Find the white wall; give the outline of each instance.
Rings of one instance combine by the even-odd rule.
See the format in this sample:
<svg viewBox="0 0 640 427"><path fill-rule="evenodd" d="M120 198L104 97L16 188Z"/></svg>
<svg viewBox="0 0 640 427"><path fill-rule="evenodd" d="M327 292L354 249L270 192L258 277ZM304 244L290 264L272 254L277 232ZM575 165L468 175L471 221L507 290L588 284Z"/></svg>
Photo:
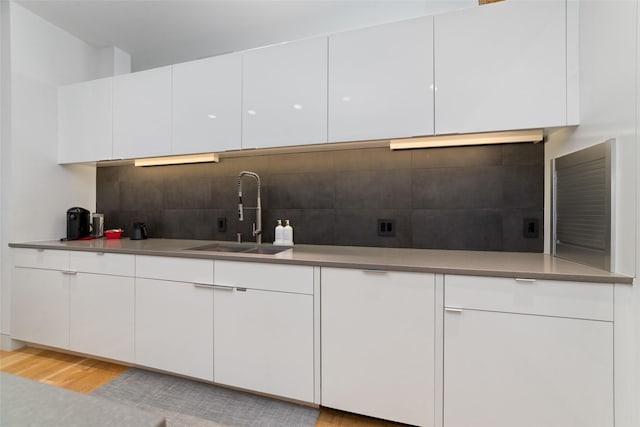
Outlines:
<svg viewBox="0 0 640 427"><path fill-rule="evenodd" d="M547 177L550 177L549 160L612 138L616 139L616 193L615 216L616 230L614 242L615 271L624 274L635 275L635 219L636 158L635 111L636 95L635 91L636 69L636 1L596 1L588 0L580 3L580 50L579 54L580 96L580 126L573 131L559 131L551 135L545 148ZM546 206L550 206L550 185L546 186ZM545 248L548 253L550 246L550 238L546 235ZM550 224L548 214L545 224Z"/></svg>
<svg viewBox="0 0 640 427"><path fill-rule="evenodd" d="M98 50L45 21L17 4L3 1L4 7L9 9L10 44L8 53L10 57L10 79L9 116L3 119L2 130L7 124L11 133L3 140L2 161L1 212L2 224L0 247L2 263L2 275L0 285L0 333L5 334L9 332L9 307L10 253L6 247L9 242L58 239L66 235L66 210L73 206L80 206L95 211L95 167L85 166L60 166L56 164L57 154L57 86L96 78L98 71Z"/></svg>
<svg viewBox="0 0 640 427"><path fill-rule="evenodd" d="M0 244L4 242L4 223L6 216L4 213L5 205L4 195L7 180L4 175L5 169L4 164L6 160L6 154L5 154L8 138L8 111L7 101L9 98L8 88L9 82L9 65L8 58L9 29L8 6L5 2L0 2ZM0 307L5 298L3 290L4 277L4 269L2 259L3 248L0 246ZM0 308L0 322L1 322L2 309ZM0 348L3 348L2 343L0 339ZM0 327L0 334L2 329Z"/></svg>
<svg viewBox="0 0 640 427"><path fill-rule="evenodd" d="M639 176L637 170L640 165L640 153L637 147L638 141L638 35L637 31L639 19L638 2L629 0L584 0L579 2L580 49L579 56L580 90L580 126L574 130L562 130L551 134L545 147L546 169L546 203L545 228L550 231L550 159L605 141L612 138L616 140L614 161L615 175L613 255L615 259L615 272L635 276L640 260L640 235L636 225L640 219L637 204L640 188ZM615 359L616 427L640 427L640 312L640 290L637 283L632 286L615 286ZM548 235L544 247L549 250L550 244Z"/></svg>
<svg viewBox="0 0 640 427"><path fill-rule="evenodd" d="M99 49L99 57L98 78L108 77L130 73L131 71L131 58L130 54L116 47L112 46Z"/></svg>

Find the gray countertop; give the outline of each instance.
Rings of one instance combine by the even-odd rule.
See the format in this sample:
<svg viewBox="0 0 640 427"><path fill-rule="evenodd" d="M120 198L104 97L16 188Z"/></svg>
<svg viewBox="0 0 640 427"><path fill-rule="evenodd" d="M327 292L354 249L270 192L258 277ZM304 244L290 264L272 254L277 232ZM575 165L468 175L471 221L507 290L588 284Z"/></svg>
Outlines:
<svg viewBox="0 0 640 427"><path fill-rule="evenodd" d="M274 255L202 251L188 249L213 243L213 241L172 239L122 240L108 240L102 239L71 241L49 241L18 243L11 243L9 247L81 251L105 252L146 255L213 259L352 268L486 276L548 279L575 281L629 284L633 283L633 277L612 273L540 253L524 253L417 249L308 245L296 245L292 248Z"/></svg>

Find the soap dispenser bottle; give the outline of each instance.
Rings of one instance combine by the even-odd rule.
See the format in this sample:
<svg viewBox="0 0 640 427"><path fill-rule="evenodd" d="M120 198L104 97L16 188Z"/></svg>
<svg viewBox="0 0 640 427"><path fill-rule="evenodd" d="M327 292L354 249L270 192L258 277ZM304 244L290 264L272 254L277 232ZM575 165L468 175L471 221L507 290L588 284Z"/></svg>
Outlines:
<svg viewBox="0 0 640 427"><path fill-rule="evenodd" d="M283 229L283 236L284 244L287 245L292 245L294 244L293 239L293 228L290 223L290 219L289 221L287 218L285 227Z"/></svg>
<svg viewBox="0 0 640 427"><path fill-rule="evenodd" d="M275 228L275 239L274 244L277 245L283 245L284 243L284 227L282 226L282 222L279 218L277 221L277 225Z"/></svg>

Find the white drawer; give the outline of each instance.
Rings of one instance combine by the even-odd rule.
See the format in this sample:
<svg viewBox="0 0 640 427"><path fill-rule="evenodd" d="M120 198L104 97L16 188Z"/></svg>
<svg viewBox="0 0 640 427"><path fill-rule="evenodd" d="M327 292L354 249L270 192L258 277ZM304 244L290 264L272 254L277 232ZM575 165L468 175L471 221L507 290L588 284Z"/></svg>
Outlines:
<svg viewBox="0 0 640 427"><path fill-rule="evenodd" d="M613 321L613 285L604 283L594 283L545 280L445 275L445 307L555 316L598 320Z"/></svg>
<svg viewBox="0 0 640 427"><path fill-rule="evenodd" d="M106 253L102 252L90 252L70 251L69 258L69 269L72 271L101 274L124 276L133 277L135 272L135 255Z"/></svg>
<svg viewBox="0 0 640 427"><path fill-rule="evenodd" d="M57 270L69 270L69 252L64 250L49 250L39 249L17 248L12 248L14 266L34 268Z"/></svg>
<svg viewBox="0 0 640 427"><path fill-rule="evenodd" d="M213 284L213 260L184 258L162 257L136 255L136 277L173 281L208 284Z"/></svg>
<svg viewBox="0 0 640 427"><path fill-rule="evenodd" d="M321 282L335 284L339 285L344 284L352 284L362 286L366 286L387 283L391 285L396 284L402 284L405 286L417 287L434 285L435 275L431 273L405 272L368 269L336 268L331 268L323 267L321 270Z"/></svg>
<svg viewBox="0 0 640 427"><path fill-rule="evenodd" d="M313 294L313 267L309 266L288 265L267 263L259 263L215 260L215 284L221 286L242 287L246 288L306 294Z"/></svg>

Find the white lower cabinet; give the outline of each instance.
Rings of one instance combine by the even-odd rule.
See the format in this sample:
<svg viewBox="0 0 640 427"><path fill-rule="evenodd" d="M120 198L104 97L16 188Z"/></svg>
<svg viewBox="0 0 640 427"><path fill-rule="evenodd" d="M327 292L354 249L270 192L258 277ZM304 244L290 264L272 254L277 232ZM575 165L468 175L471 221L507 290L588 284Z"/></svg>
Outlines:
<svg viewBox="0 0 640 427"><path fill-rule="evenodd" d="M17 248L12 251L14 264L11 291L11 337L18 340L90 354L240 388L418 426L475 427L614 427L613 364L613 284L448 275L437 277L428 273L394 272L236 261Z"/></svg>
<svg viewBox="0 0 640 427"><path fill-rule="evenodd" d="M69 307L69 348L75 351L130 363L134 363L134 277L129 277L84 273L78 273L70 276Z"/></svg>
<svg viewBox="0 0 640 427"><path fill-rule="evenodd" d="M130 363L134 361L134 255L71 251L24 249L13 250L14 274L12 282L11 331L12 338L36 344L56 347Z"/></svg>
<svg viewBox="0 0 640 427"><path fill-rule="evenodd" d="M66 349L69 345L69 277L66 270L53 270L19 267L14 267L11 294L11 337L18 340Z"/></svg>
<svg viewBox="0 0 640 427"><path fill-rule="evenodd" d="M11 284L11 306L10 329L11 338L28 342L67 349L69 344L69 279L70 275L69 266L69 251L26 249L28 248L13 248L12 253L14 269Z"/></svg>
<svg viewBox="0 0 640 427"><path fill-rule="evenodd" d="M434 425L435 407L435 279L433 274L357 270L333 268L321 268L322 406L420 426Z"/></svg>
<svg viewBox="0 0 640 427"><path fill-rule="evenodd" d="M136 283L136 360L137 364L206 380L213 381L213 292L211 288L199 287L191 283L177 282L137 278Z"/></svg>
<svg viewBox="0 0 640 427"><path fill-rule="evenodd" d="M214 299L214 335L215 339L214 354L215 382L313 403L313 296L251 289L241 290L229 287L229 291L216 289Z"/></svg>
<svg viewBox="0 0 640 427"><path fill-rule="evenodd" d="M152 278L136 277L135 314L135 351L137 364L206 380L213 381L213 292L212 287L213 261L143 256L136 256L136 274L150 276ZM164 277L163 272L170 268L173 280L181 277L184 281L162 280L155 277Z"/></svg>
<svg viewBox="0 0 640 427"><path fill-rule="evenodd" d="M214 317L214 381L219 383L307 402L314 402L314 318L313 267L222 261L215 261Z"/></svg>
<svg viewBox="0 0 640 427"><path fill-rule="evenodd" d="M589 319L590 313L600 318L604 310L591 304L594 295L599 295L598 305L613 308L612 285L568 282L555 282L566 289L561 294L547 280L516 282L512 279L492 278L493 283L480 284L488 278L445 276L444 357L444 427L602 427L613 426L613 321ZM472 293L494 293L494 304L479 295L473 299ZM577 306L586 318L572 318L567 315L575 312Z"/></svg>
<svg viewBox="0 0 640 427"><path fill-rule="evenodd" d="M98 252L90 252L70 251L69 256L70 281L69 294L69 348L75 351L130 363L134 361L134 256L125 254L109 254Z"/></svg>

